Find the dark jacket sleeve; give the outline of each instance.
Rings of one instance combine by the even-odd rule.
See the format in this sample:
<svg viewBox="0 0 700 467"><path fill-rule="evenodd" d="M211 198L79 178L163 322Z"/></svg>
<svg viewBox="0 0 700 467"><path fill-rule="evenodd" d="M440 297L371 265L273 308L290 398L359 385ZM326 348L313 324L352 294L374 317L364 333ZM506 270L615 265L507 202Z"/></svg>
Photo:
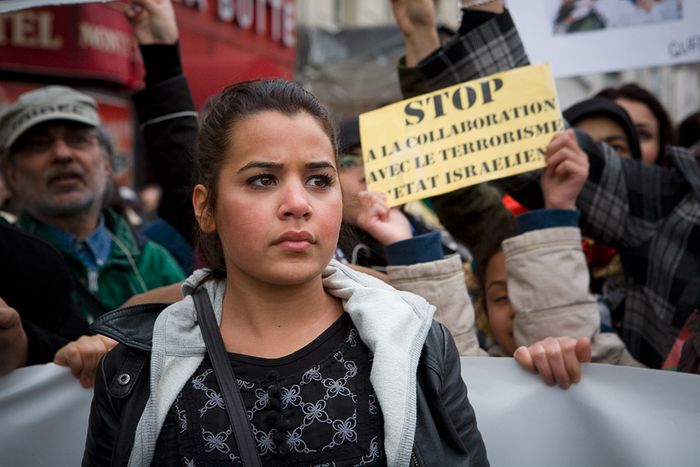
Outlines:
<svg viewBox="0 0 700 467"><path fill-rule="evenodd" d="M109 383L104 365L113 355L111 351L103 357L99 365L96 375L94 393L89 417L87 437L82 463L83 466L105 466L112 465L112 459L115 446L118 421L118 416L112 403L109 391Z"/></svg>
<svg viewBox="0 0 700 467"><path fill-rule="evenodd" d="M133 99L140 124L142 129L149 162L162 188L162 196L158 212L160 217L177 229L180 234L192 244L193 229L195 220L191 199L192 188L193 156L192 152L197 135L197 116L186 78L181 74L144 89L135 94Z"/></svg>
<svg viewBox="0 0 700 467"><path fill-rule="evenodd" d="M27 321L22 321L23 328L27 337L28 345L27 366L52 362L55 354L58 350L69 342L69 340L32 323Z"/></svg>
<svg viewBox="0 0 700 467"><path fill-rule="evenodd" d="M418 426L414 443L421 465L456 465L489 466L485 446L477 425L476 416L468 398L467 388L461 376L461 367L458 352L453 339L448 330L436 321L430 331L422 358L424 363L419 366L418 419Z"/></svg>
<svg viewBox="0 0 700 467"><path fill-rule="evenodd" d="M82 466L127 466L133 445L134 435L142 413L149 396L150 373L149 368L149 353L126 346L120 343L106 354L101 361L97 372L94 393L88 425L88 430Z"/></svg>

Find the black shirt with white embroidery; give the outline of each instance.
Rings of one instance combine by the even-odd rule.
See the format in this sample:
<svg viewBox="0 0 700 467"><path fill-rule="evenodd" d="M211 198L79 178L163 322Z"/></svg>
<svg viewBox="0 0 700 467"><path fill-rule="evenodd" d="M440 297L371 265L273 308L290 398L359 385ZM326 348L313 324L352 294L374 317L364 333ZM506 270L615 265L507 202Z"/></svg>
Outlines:
<svg viewBox="0 0 700 467"><path fill-rule="evenodd" d="M372 355L360 339L357 330L346 313L311 343L290 355L274 360L229 353L229 358L237 378L262 464L268 466L375 466L386 465L383 448L383 418L369 379ZM241 465L228 416L211 363L207 357L184 386L168 413L156 445L153 466L196 466Z"/></svg>

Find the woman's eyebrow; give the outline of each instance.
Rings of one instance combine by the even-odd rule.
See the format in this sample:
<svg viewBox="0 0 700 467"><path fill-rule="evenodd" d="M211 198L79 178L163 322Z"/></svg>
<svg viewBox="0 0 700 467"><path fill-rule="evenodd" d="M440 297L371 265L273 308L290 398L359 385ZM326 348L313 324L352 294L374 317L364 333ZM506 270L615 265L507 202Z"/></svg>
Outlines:
<svg viewBox="0 0 700 467"><path fill-rule="evenodd" d="M237 173L243 172L247 170L254 169L279 170L283 168L283 163L271 162L257 161L253 161L248 163L238 170Z"/></svg>
<svg viewBox="0 0 700 467"><path fill-rule="evenodd" d="M499 285L503 286L507 286L507 282L502 280L497 280L492 282L488 285L487 290L488 290L493 286Z"/></svg>
<svg viewBox="0 0 700 467"><path fill-rule="evenodd" d="M318 162L311 162L308 163L303 166L307 169L313 170L327 168L335 169L335 166L331 163L327 161L320 161Z"/></svg>

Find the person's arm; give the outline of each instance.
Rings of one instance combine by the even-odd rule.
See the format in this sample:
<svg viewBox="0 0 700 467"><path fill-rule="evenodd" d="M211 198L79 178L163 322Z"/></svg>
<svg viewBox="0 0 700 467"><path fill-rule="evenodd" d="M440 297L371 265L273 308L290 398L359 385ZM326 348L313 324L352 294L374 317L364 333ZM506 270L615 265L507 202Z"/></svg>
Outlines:
<svg viewBox="0 0 700 467"><path fill-rule="evenodd" d="M568 130L555 136L546 149L547 166L542 173L540 183L546 209L526 213L518 218L519 236L506 240L503 245L508 275L508 294L515 313L513 332L515 340L519 345L531 347L528 353L518 349L515 356L524 366L541 374L544 380L564 387L581 379L580 362L591 360L602 363L631 364L623 342L615 335L605 336L600 334L600 319L597 304L589 292L589 276L581 245L576 202L588 177L588 157L578 145L574 132ZM561 358L544 358L560 351Z"/></svg>
<svg viewBox="0 0 700 467"><path fill-rule="evenodd" d="M424 57L416 53L417 63L409 62L408 50L417 50L412 48L410 35L412 31L399 20L399 25L406 39L407 57L399 62L399 79L404 97L412 97L433 90L529 64L523 45L508 11L504 9L501 1L499 0L462 12L462 25L457 36ZM414 17L402 12L419 9L413 4L420 3L423 10L427 9L429 0L414 0L406 2L397 2L393 4L395 17L405 19Z"/></svg>
<svg viewBox="0 0 700 467"><path fill-rule="evenodd" d="M136 93L133 98L138 119L141 125L149 162L162 188L163 193L158 210L159 216L174 227L188 242L193 243L194 214L191 201L192 150L197 133L197 115L187 82L182 72L178 43L179 35L173 7L170 0L132 0L125 14L131 25L140 47L146 72L145 78L146 88Z"/></svg>
<svg viewBox="0 0 700 467"><path fill-rule="evenodd" d="M520 51L503 51L503 45L496 41L491 45L484 35L491 29L503 28L511 35L512 22L504 9L501 1L497 0L462 12L462 23L459 36L441 47L436 34L435 6L433 0L392 0L393 14L404 37L406 57L400 61L399 68L402 96L408 98L460 82L460 78L456 76L433 79L432 73L444 74L444 59L452 58L456 53L465 54L459 57L462 64L478 59L479 55L468 51L460 41L464 40L481 47L488 47L490 59L501 53L509 57L518 55ZM501 202L501 192L486 183L482 183L431 198L434 209L442 225L458 241L467 246L476 258L482 258L482 239L503 225L511 222L510 215ZM478 60L476 66L471 68L475 78L488 72L486 68L477 71L483 60Z"/></svg>
<svg viewBox="0 0 700 467"><path fill-rule="evenodd" d="M358 199L362 206L355 221L356 225L369 233L384 246L388 264L387 273L390 284L398 289L418 294L436 307L434 318L445 325L453 335L460 356L486 356L485 352L479 347L474 330L474 310L466 288L462 262L457 254L444 259L440 234L436 231L416 236L412 235L409 222L398 208L388 208L381 194L364 192L359 194Z"/></svg>

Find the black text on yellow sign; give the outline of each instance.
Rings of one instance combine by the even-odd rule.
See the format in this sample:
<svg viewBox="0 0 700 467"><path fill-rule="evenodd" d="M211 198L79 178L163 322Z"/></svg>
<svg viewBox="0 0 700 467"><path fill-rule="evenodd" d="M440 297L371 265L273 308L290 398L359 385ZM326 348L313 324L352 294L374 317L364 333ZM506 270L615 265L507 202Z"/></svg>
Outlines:
<svg viewBox="0 0 700 467"><path fill-rule="evenodd" d="M361 115L360 126L364 163L368 190L385 193L390 206L402 204L409 201L442 194L466 186L509 176L543 167L546 147L554 133L564 129L554 83L548 64L519 68L480 79L463 83L396 103Z"/></svg>

